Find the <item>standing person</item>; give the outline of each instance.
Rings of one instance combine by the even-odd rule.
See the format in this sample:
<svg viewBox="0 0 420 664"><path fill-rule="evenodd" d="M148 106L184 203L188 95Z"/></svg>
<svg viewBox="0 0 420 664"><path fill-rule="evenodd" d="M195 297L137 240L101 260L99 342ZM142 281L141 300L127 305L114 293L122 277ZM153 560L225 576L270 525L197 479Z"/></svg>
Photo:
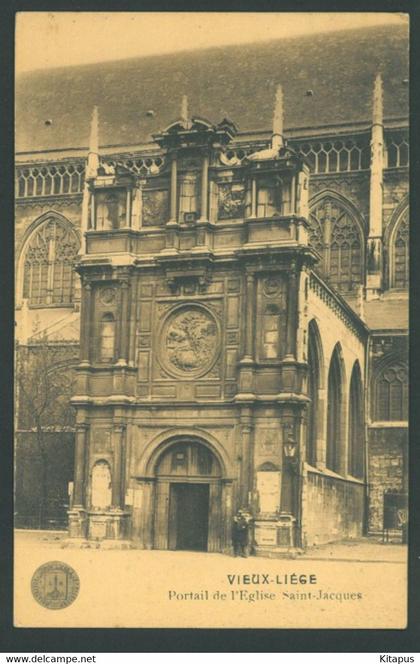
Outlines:
<svg viewBox="0 0 420 664"><path fill-rule="evenodd" d="M239 509L233 519L232 540L233 540L234 556L240 555L242 557L247 557L248 555L249 529L252 518L250 513L243 509Z"/></svg>

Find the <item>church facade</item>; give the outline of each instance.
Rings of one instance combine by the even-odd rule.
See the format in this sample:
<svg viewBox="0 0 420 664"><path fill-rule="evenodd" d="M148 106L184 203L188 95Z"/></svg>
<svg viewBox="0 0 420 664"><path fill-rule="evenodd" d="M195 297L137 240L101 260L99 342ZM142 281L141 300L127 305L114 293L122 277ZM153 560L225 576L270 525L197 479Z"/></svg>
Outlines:
<svg viewBox="0 0 420 664"><path fill-rule="evenodd" d="M406 118L384 116L385 74L376 73L368 80L370 117L362 122L291 129L283 127L288 85L272 90L272 129L268 132L238 131L240 117L209 119L196 114L184 95L180 115L153 133L150 142L136 148L99 147L103 121L94 108L88 150L75 157L70 150L17 156L18 256L17 330L33 330L36 315L41 317L50 345L80 350L78 361L65 360L75 378L71 401L77 417L65 435L74 435L74 474L69 519L69 540L101 542L103 546L230 551L232 518L240 507L253 513L256 555L269 555L382 530L384 491L407 492L408 139ZM35 347L38 330L19 336L20 347ZM62 440L64 432L51 426L50 435Z"/></svg>

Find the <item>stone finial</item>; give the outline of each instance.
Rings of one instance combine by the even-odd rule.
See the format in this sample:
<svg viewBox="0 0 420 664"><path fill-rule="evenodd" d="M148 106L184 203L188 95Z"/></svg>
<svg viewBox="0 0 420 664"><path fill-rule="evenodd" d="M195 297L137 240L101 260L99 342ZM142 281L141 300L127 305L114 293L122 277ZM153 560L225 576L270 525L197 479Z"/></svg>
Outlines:
<svg viewBox="0 0 420 664"><path fill-rule="evenodd" d="M272 159L276 159L279 157L279 153L284 144L283 137L283 96L282 85L277 86L275 101L273 119L273 126L271 143L271 147L256 152L246 157L250 161L262 161Z"/></svg>
<svg viewBox="0 0 420 664"><path fill-rule="evenodd" d="M188 98L186 94L182 96L181 109L181 118L185 126L188 126L189 122L188 102Z"/></svg>
<svg viewBox="0 0 420 664"><path fill-rule="evenodd" d="M383 125L383 88L382 77L380 73L378 73L375 79L373 93L372 120L372 124L376 124Z"/></svg>
<svg viewBox="0 0 420 664"><path fill-rule="evenodd" d="M276 91L275 104L274 108L273 121L272 146L273 150L279 150L283 145L283 123L284 119L283 96L282 86L278 84Z"/></svg>
<svg viewBox="0 0 420 664"><path fill-rule="evenodd" d="M99 130L98 107L94 106L92 114L90 133L89 147L87 165L86 177L96 177L98 166L99 168L99 144L98 140Z"/></svg>

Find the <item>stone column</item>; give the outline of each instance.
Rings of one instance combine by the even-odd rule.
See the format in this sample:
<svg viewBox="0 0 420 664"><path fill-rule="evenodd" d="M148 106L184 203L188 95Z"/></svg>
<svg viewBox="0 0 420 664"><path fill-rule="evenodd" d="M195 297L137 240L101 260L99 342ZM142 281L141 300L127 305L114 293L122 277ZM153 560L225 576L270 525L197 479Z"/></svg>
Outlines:
<svg viewBox="0 0 420 664"><path fill-rule="evenodd" d="M141 228L142 216L142 185L143 181L140 181L133 187L132 192L131 215L131 223L130 225L133 229L138 230Z"/></svg>
<svg viewBox="0 0 420 664"><path fill-rule="evenodd" d="M206 153L203 158L202 166L201 185L201 208L200 221L204 221L208 220L208 194L209 196L208 187L208 174L209 158Z"/></svg>
<svg viewBox="0 0 420 664"><path fill-rule="evenodd" d="M240 507L252 506L252 496L248 495L253 491L254 480L253 465L253 459L252 418L249 413L241 415L241 425L240 429L241 433L241 475L240 498Z"/></svg>
<svg viewBox="0 0 420 664"><path fill-rule="evenodd" d="M121 299L119 323L118 345L119 349L118 358L119 363L126 363L128 358L128 337L129 333L128 314L128 292L129 286L128 281L122 281L120 286L121 290Z"/></svg>
<svg viewBox="0 0 420 664"><path fill-rule="evenodd" d="M129 326L128 363L131 366L135 366L136 362L136 319L137 303L138 281L138 277L134 277L131 281L130 292L131 297L129 299L131 300L129 308L129 317L128 328Z"/></svg>
<svg viewBox="0 0 420 664"><path fill-rule="evenodd" d="M296 264L292 264L289 272L288 283L287 306L287 321L286 344L286 354L285 359L289 360L296 359L297 322L297 313L298 295L297 291L298 285Z"/></svg>
<svg viewBox="0 0 420 664"><path fill-rule="evenodd" d="M245 351L243 359L252 360L254 359L254 320L255 298L255 275L249 272L246 276L246 316L245 325L246 323L245 332Z"/></svg>
<svg viewBox="0 0 420 664"><path fill-rule="evenodd" d="M122 480L122 458L123 438L125 430L125 426L121 424L115 424L112 432L113 444L113 465L112 488L112 507L119 509L123 509L124 502L124 498L122 494L123 485Z"/></svg>
<svg viewBox="0 0 420 664"><path fill-rule="evenodd" d="M84 255L87 251L86 233L91 226L91 221L89 218L89 203L91 196L88 183L85 180L83 188L82 210L81 217L81 246L80 253Z"/></svg>
<svg viewBox="0 0 420 664"><path fill-rule="evenodd" d="M73 509L80 509L84 508L85 498L85 474L86 454L88 430L88 425L84 423L76 423L75 450L75 463L74 480L73 503Z"/></svg>
<svg viewBox="0 0 420 664"><path fill-rule="evenodd" d="M132 225L131 220L131 210L132 204L131 206L132 198L132 189L128 187L126 194L126 209L125 222L124 226L127 228L131 228Z"/></svg>
<svg viewBox="0 0 420 664"><path fill-rule="evenodd" d="M177 157L176 153L172 153L171 170L171 176L170 199L170 218L169 223L176 224L177 222Z"/></svg>
<svg viewBox="0 0 420 664"><path fill-rule="evenodd" d="M96 230L96 219L95 200L95 194L93 190L90 197L90 230Z"/></svg>
<svg viewBox="0 0 420 664"><path fill-rule="evenodd" d="M257 177L253 176L251 182L251 217L254 218L257 216L257 183L256 178Z"/></svg>
<svg viewBox="0 0 420 664"><path fill-rule="evenodd" d="M381 76L377 75L374 83L371 141L370 198L369 221L369 235L367 245L367 271L366 286L368 299L376 298L382 287L382 242L383 208L383 152L384 148L383 121L383 93Z"/></svg>
<svg viewBox="0 0 420 664"><path fill-rule="evenodd" d="M255 318L255 275L249 272L246 276L245 311L244 313L245 321L245 326L244 353L239 363L239 392L237 399L243 401L247 401L254 398L254 350L255 344L254 340L255 326L254 322Z"/></svg>
<svg viewBox="0 0 420 664"><path fill-rule="evenodd" d="M230 553L232 546L232 524L234 509L233 511L232 498L232 488L233 490L232 480L226 479L222 481L222 511L223 517L221 527L222 532L221 543L222 552Z"/></svg>
<svg viewBox="0 0 420 664"><path fill-rule="evenodd" d="M80 361L84 364L89 364L90 360L90 336L91 332L92 288L91 284L85 283L82 287L81 304L80 319L81 323L80 346Z"/></svg>

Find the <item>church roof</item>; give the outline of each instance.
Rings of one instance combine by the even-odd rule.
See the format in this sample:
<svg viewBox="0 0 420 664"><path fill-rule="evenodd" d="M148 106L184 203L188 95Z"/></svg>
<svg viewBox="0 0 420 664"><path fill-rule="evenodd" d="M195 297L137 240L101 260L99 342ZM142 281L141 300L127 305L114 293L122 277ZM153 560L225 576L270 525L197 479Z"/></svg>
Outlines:
<svg viewBox="0 0 420 664"><path fill-rule="evenodd" d="M179 114L182 94L187 94L191 113L217 123L226 116L234 121L240 131L269 130L272 123L273 102L277 84L281 83L284 91L285 129L356 123L370 121L373 81L376 73L381 70L384 82L384 118L403 118L407 116L408 86L404 82L408 77L408 31L405 26L393 25L317 34L238 46L230 46L125 60L28 72L17 77L16 88L16 150L20 152L87 146L91 108L99 105L101 145L143 144L152 140L152 135L170 124Z"/></svg>
<svg viewBox="0 0 420 664"><path fill-rule="evenodd" d="M407 296L394 299L389 297L379 300L368 301L364 303L364 320L368 326L372 331L395 330L407 330L409 323L409 316L408 301Z"/></svg>

